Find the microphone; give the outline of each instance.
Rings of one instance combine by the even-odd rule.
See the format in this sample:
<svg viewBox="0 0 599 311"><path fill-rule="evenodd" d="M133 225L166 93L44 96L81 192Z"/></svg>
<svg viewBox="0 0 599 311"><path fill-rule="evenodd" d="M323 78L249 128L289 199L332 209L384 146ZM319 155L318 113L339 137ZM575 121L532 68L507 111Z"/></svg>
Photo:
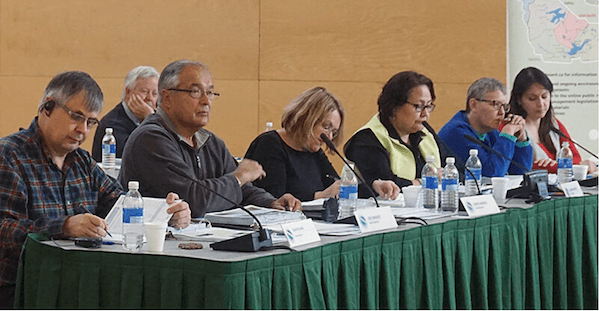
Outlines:
<svg viewBox="0 0 599 311"><path fill-rule="evenodd" d="M526 171L523 175L523 186L517 189L513 189L508 191L507 197L523 197L528 198L533 194L532 202L538 203L544 199L549 198L547 181L548 182L548 170L531 170L516 162L483 143L478 139L468 134L464 134L465 138L474 143L481 146L485 149L505 159Z"/></svg>
<svg viewBox="0 0 599 311"><path fill-rule="evenodd" d="M259 231L254 231L248 234L239 237L210 244L210 247L215 250L235 251L254 252L260 250L261 248L272 247L273 243L270 231L264 229L260 221L254 214L244 207L236 203L203 184L198 180L192 177L188 176L186 172L171 163L168 163L166 168L178 175L191 181L235 206L229 209L238 208L249 214L257 223L259 227Z"/></svg>
<svg viewBox="0 0 599 311"><path fill-rule="evenodd" d="M333 143L327 136L325 133L321 133L320 137L330 149L334 151L351 170L360 181L365 184L365 185L371 194L375 201L376 207L380 207L374 191L371 187L371 186L367 184L365 180L359 175L356 172L349 164L345 158L339 153L337 149Z"/></svg>
<svg viewBox="0 0 599 311"><path fill-rule="evenodd" d="M560 136L573 143L594 157L598 159L599 159L597 155L593 153L586 148L576 142L566 135L561 131L552 125L550 127L551 130Z"/></svg>
<svg viewBox="0 0 599 311"><path fill-rule="evenodd" d="M459 161L462 167L464 167L465 172L469 173L472 177L475 182L475 184L477 188L477 195L482 195L478 181L472 172L465 164L457 154L451 149L447 143L446 143L441 139L437 140L443 145L443 148L451 152L455 159Z"/></svg>

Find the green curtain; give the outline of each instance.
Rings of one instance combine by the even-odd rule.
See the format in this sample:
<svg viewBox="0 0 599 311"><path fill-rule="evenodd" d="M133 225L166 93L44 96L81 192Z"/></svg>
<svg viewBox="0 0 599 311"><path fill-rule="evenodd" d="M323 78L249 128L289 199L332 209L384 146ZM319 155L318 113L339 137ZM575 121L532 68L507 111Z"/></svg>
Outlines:
<svg viewBox="0 0 599 311"><path fill-rule="evenodd" d="M225 262L159 255L116 253L73 250L67 251L42 243L47 237L31 234L24 247L18 278L15 303L18 308L71 309L175 309L184 308L207 309L582 309L597 309L597 195L586 197L546 201L527 209L510 209L504 213L472 219L463 219L401 231L377 234L329 244L304 251L273 255L237 262Z"/></svg>

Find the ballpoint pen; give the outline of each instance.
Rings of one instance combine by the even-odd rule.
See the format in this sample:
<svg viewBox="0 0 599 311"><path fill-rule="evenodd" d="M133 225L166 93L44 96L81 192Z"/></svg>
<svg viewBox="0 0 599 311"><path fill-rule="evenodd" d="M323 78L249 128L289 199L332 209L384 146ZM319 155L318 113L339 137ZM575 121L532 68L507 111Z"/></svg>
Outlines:
<svg viewBox="0 0 599 311"><path fill-rule="evenodd" d="M327 174L326 173L325 177L328 178L335 180L339 180L339 179L338 177Z"/></svg>
<svg viewBox="0 0 599 311"><path fill-rule="evenodd" d="M87 213L94 214L92 213L82 204L81 204L78 206L82 209ZM112 239L112 236L107 230L106 228L105 231L109 237L110 236Z"/></svg>

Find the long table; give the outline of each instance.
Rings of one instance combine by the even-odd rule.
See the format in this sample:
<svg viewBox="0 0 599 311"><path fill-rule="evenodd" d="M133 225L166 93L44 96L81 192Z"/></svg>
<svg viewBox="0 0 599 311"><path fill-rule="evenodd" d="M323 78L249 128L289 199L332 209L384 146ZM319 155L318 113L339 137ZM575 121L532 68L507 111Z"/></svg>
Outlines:
<svg viewBox="0 0 599 311"><path fill-rule="evenodd" d="M458 219L427 226L332 241L301 251L274 251L251 255L204 250L219 259L198 258L177 253L172 255L76 250L66 250L44 241L44 236L31 234L24 246L18 278L16 308L31 308L101 309L141 308L252 309L547 309L597 309L598 290L597 279L597 195L583 197L545 201L527 209L509 209L503 213L472 219Z"/></svg>

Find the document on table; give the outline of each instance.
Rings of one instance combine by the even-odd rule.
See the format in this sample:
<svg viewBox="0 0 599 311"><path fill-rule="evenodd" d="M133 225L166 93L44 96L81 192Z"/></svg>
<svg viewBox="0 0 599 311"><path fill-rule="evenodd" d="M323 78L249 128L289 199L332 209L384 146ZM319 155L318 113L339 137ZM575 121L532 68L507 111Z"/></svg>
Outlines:
<svg viewBox="0 0 599 311"><path fill-rule="evenodd" d="M162 199L157 198L143 197L144 205L144 222L168 222L173 215L166 212L170 205L166 203L166 199L162 198ZM116 240L116 235L122 235L122 207L125 195L121 195L112 208L106 218L107 228ZM175 202L176 204L182 200L179 200Z"/></svg>

